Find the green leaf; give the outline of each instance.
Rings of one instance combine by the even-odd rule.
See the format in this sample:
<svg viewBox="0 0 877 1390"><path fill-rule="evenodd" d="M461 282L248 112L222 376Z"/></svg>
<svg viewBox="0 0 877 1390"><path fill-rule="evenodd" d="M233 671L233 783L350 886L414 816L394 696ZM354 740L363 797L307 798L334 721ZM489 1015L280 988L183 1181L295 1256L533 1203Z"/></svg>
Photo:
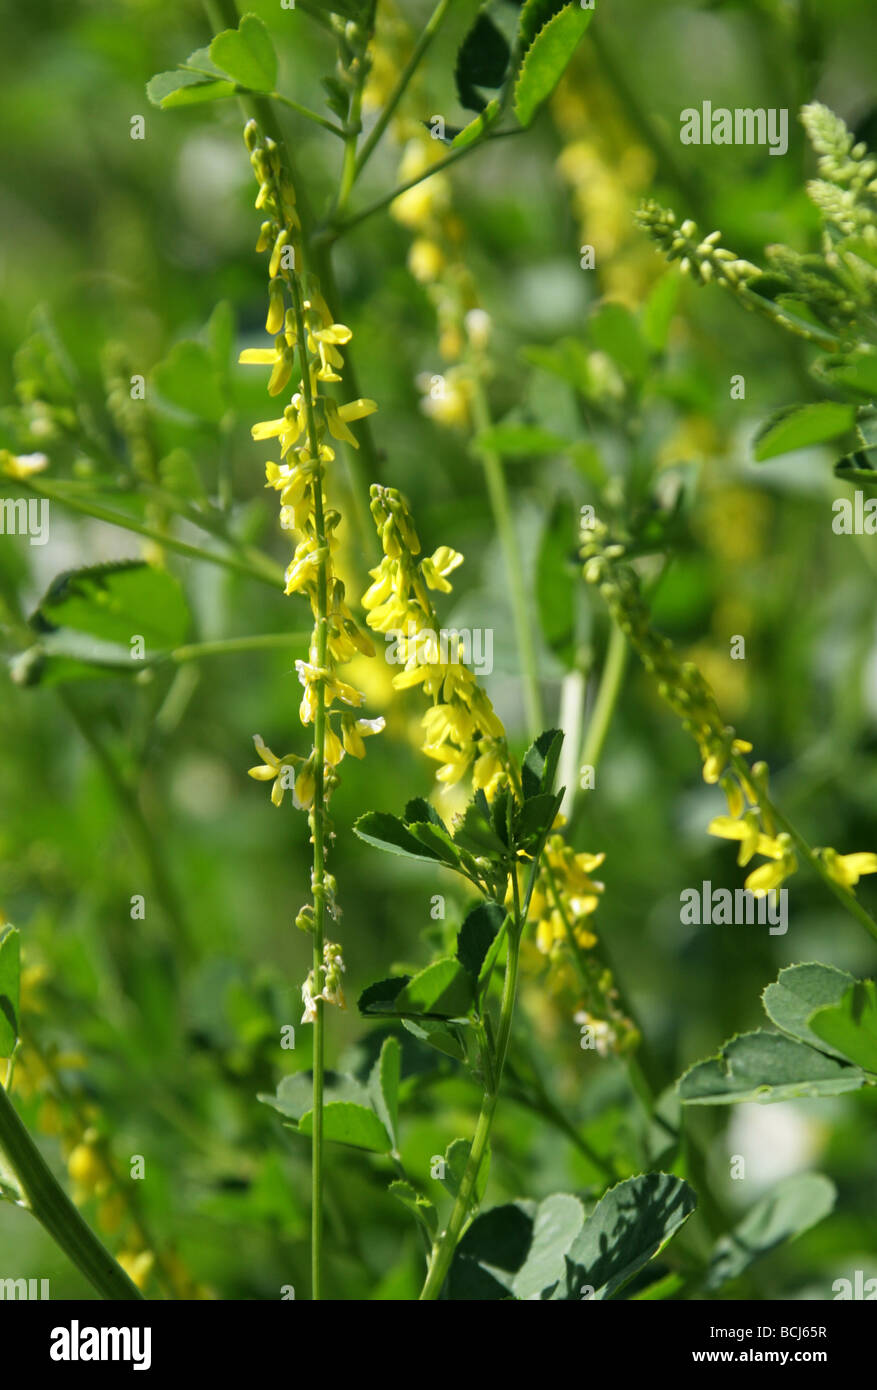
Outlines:
<svg viewBox="0 0 877 1390"><path fill-rule="evenodd" d="M527 362L570 384L581 394L588 395L592 388L592 376L586 348L578 339L566 337L549 347L538 345L525 347L521 351L522 358Z"/></svg>
<svg viewBox="0 0 877 1390"><path fill-rule="evenodd" d="M425 1196L417 1192L410 1183L404 1180L394 1180L387 1190L410 1211L425 1230L431 1241L435 1238L438 1231L438 1217L433 1203Z"/></svg>
<svg viewBox="0 0 877 1390"><path fill-rule="evenodd" d="M537 456L562 452L570 445L568 440L548 430L532 425L504 423L481 431L474 440L478 449L498 454L504 457L520 457Z"/></svg>
<svg viewBox="0 0 877 1390"><path fill-rule="evenodd" d="M392 1142L384 1125L373 1109L345 1101L330 1101L323 1106L323 1135L326 1140L340 1143L378 1153L388 1153L392 1151ZM304 1113L298 1124L298 1133L305 1135L312 1135L314 1111Z"/></svg>
<svg viewBox="0 0 877 1390"><path fill-rule="evenodd" d="M650 1173L630 1178L611 1189L600 1200L567 1253L567 1271L564 1283L552 1296L556 1299L580 1299L585 1288L593 1287L593 1300L607 1300L660 1251L695 1210L697 1198L692 1188L680 1178L663 1173Z"/></svg>
<svg viewBox="0 0 877 1390"><path fill-rule="evenodd" d="M868 447L844 456L834 466L834 474L841 480L872 489L877 488L877 447Z"/></svg>
<svg viewBox="0 0 877 1390"><path fill-rule="evenodd" d="M833 388L849 391L860 397L870 400L877 397L877 352L863 349L847 355L835 355L819 359L813 366L813 373L825 381Z"/></svg>
<svg viewBox="0 0 877 1390"><path fill-rule="evenodd" d="M545 1290L555 1287L565 1274L565 1258L575 1243L585 1223L585 1212L581 1203L575 1196L559 1193L544 1199L539 1205L534 1216L530 1247L525 1262L515 1276L511 1286L514 1296L520 1300L533 1300L541 1298Z"/></svg>
<svg viewBox="0 0 877 1390"><path fill-rule="evenodd" d="M313 1075L311 1071L301 1071L282 1077L275 1094L259 1093L258 1098L261 1102L270 1106L286 1118L297 1122L313 1107ZM354 1077L329 1070L324 1073L324 1100L345 1101L366 1108L370 1105L369 1090Z"/></svg>
<svg viewBox="0 0 877 1390"><path fill-rule="evenodd" d="M649 364L649 351L635 316L623 305L611 302L601 304L588 321L588 333L593 343L613 361L626 376L636 382L641 381L647 372Z"/></svg>
<svg viewBox="0 0 877 1390"><path fill-rule="evenodd" d="M401 1073L401 1047L398 1039L392 1036L385 1039L379 1056L375 1063L369 1078L369 1092L375 1111L390 1135L395 1147L397 1140L398 1102Z"/></svg>
<svg viewBox="0 0 877 1390"><path fill-rule="evenodd" d="M148 81L146 90L149 101L162 109L168 109L225 99L235 94L235 83L222 79L213 79L178 67L178 69L157 74Z"/></svg>
<svg viewBox="0 0 877 1390"><path fill-rule="evenodd" d="M717 1241L710 1259L704 1287L706 1291L713 1292L741 1274L756 1261L784 1242L793 1239L825 1218L833 1209L837 1194L834 1184L821 1174L796 1174L782 1180L772 1192L758 1200L735 1227Z"/></svg>
<svg viewBox="0 0 877 1390"><path fill-rule="evenodd" d="M409 823L407 827L411 835L431 853L435 859L456 870L460 869L460 853L447 830L442 826L436 826L433 821Z"/></svg>
<svg viewBox="0 0 877 1390"><path fill-rule="evenodd" d="M451 1142L446 1151L444 1157L445 1168L444 1175L440 1180L451 1196L456 1198L464 1175L471 1148L470 1140L459 1138ZM482 1200L487 1186L490 1164L489 1148L485 1153L480 1166L474 1189L474 1203L479 1205Z"/></svg>
<svg viewBox="0 0 877 1390"><path fill-rule="evenodd" d="M271 92L275 89L277 77L277 57L268 31L262 20L252 13L243 16L237 29L226 30L215 36L210 45L209 51L212 61L241 86L257 92Z"/></svg>
<svg viewBox="0 0 877 1390"><path fill-rule="evenodd" d="M181 645L186 635L189 623L188 608L179 582L165 570L155 568L141 561L127 561L89 567L57 575L29 621L41 633L64 628L87 634L103 643L114 643L128 650L130 660L131 637L142 636L147 654ZM143 665L131 660L135 670Z"/></svg>
<svg viewBox="0 0 877 1390"><path fill-rule="evenodd" d="M474 997L474 981L458 960L446 958L432 963L413 977L395 999L395 1012L416 1015L428 1015L451 1018L465 1016L472 1004Z"/></svg>
<svg viewBox="0 0 877 1390"><path fill-rule="evenodd" d="M408 983L411 977L407 975L401 975L377 982L367 987L359 997L358 1008L363 1015L378 1016L391 1016L396 1013L395 1002L398 996Z"/></svg>
<svg viewBox="0 0 877 1390"><path fill-rule="evenodd" d="M164 360L157 364L153 372L153 379L162 398L171 405L208 423L219 424L229 406L222 388L222 380L210 351L202 344L194 340L184 340L174 345Z"/></svg>
<svg viewBox="0 0 877 1390"><path fill-rule="evenodd" d="M787 407L773 414L758 430L753 441L754 459L759 462L803 448L809 447L842 436L852 429L855 421L855 406L829 401L815 404Z"/></svg>
<svg viewBox="0 0 877 1390"><path fill-rule="evenodd" d="M460 148L469 146L481 137L495 122L502 112L502 104L499 97L493 97L484 107L477 116L464 127L458 130L450 142L453 148Z"/></svg>
<svg viewBox="0 0 877 1390"><path fill-rule="evenodd" d="M457 959L477 982L487 954L502 926L506 916L505 909L496 902L488 901L478 905L470 911L461 926L457 938Z"/></svg>
<svg viewBox="0 0 877 1390"><path fill-rule="evenodd" d="M24 687L42 686L48 687L86 680L132 678L152 663L148 656L142 660L132 660L130 647L104 641L70 629L61 629L45 635L36 643L10 660L10 677L15 684Z"/></svg>
<svg viewBox="0 0 877 1390"><path fill-rule="evenodd" d="M518 26L518 37L521 50L525 51L532 43L538 33L553 16L566 6L569 0L526 0L522 6Z"/></svg>
<svg viewBox="0 0 877 1390"><path fill-rule="evenodd" d="M458 51L455 69L456 88L461 105L470 110L483 111L488 101L476 88L481 87L491 89L499 87L503 80L509 63L510 51L506 39L486 13L480 12Z"/></svg>
<svg viewBox="0 0 877 1390"><path fill-rule="evenodd" d="M443 830L447 827L434 807L426 798L417 797L409 800L405 807L404 816L405 825L428 822Z"/></svg>
<svg viewBox="0 0 877 1390"><path fill-rule="evenodd" d="M877 987L873 981L867 980L852 983L837 1003L818 1009L808 1018L808 1026L817 1036L856 1065L871 1073L877 1073Z"/></svg>
<svg viewBox="0 0 877 1390"><path fill-rule="evenodd" d="M864 1073L856 1067L846 1066L803 1043L765 1031L756 1031L732 1038L715 1058L696 1064L683 1075L678 1083L679 1096L686 1104L726 1104L747 1101L770 1103L796 1098L835 1095L861 1087L865 1080Z"/></svg>
<svg viewBox="0 0 877 1390"><path fill-rule="evenodd" d="M445 1055L462 1062L467 1062L466 1050L461 1039L458 1027L432 1019L418 1019L407 1017L401 1020L403 1027L420 1041L434 1048Z"/></svg>
<svg viewBox="0 0 877 1390"><path fill-rule="evenodd" d="M504 842L496 833L492 824L489 807L476 796L467 806L462 816L454 819L453 838L455 845L477 856L494 856L499 863L507 857L507 848Z"/></svg>
<svg viewBox="0 0 877 1390"><path fill-rule="evenodd" d="M9 1058L14 1050L19 1035L20 979L20 932L11 926L0 932L0 1057Z"/></svg>
<svg viewBox="0 0 877 1390"><path fill-rule="evenodd" d="M515 87L514 108L520 124L526 127L531 123L541 105L550 95L559 81L588 25L593 11L582 9L577 2L566 5L542 26L525 53Z"/></svg>
<svg viewBox="0 0 877 1390"><path fill-rule="evenodd" d="M526 799L548 792L552 790L563 741L562 730L550 729L542 732L526 752L522 763L521 774L523 794Z"/></svg>
<svg viewBox="0 0 877 1390"><path fill-rule="evenodd" d="M519 848L528 850L532 849L543 840L550 830L558 812L562 798L562 791L555 794L545 793L531 797L516 811L514 820L515 842Z"/></svg>
<svg viewBox="0 0 877 1390"><path fill-rule="evenodd" d="M839 1002L847 988L854 983L853 977L846 972L818 963L807 963L788 967L780 971L777 981L766 988L762 996L764 1008L772 1022L785 1033L820 1050L846 1061L844 1054L827 1045L808 1025L808 1019L816 1009Z"/></svg>
<svg viewBox="0 0 877 1390"><path fill-rule="evenodd" d="M510 1299L514 1278L525 1264L531 1244L537 1204L520 1200L491 1209L478 1216L471 1224L460 1241L454 1254L445 1288L447 1298L451 1300L482 1301Z"/></svg>
<svg viewBox="0 0 877 1390"><path fill-rule="evenodd" d="M418 840L398 817L386 812L367 812L356 821L353 828L359 838L387 852L426 862L434 863L439 859L439 855Z"/></svg>

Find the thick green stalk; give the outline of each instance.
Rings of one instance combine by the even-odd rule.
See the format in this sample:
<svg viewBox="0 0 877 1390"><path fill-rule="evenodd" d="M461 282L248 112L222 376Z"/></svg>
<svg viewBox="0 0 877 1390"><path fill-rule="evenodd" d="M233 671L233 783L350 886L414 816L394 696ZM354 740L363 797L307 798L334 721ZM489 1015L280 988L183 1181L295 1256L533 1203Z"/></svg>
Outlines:
<svg viewBox="0 0 877 1390"><path fill-rule="evenodd" d="M102 1245L58 1183L24 1126L4 1088L0 1085L0 1150L16 1179L27 1207L102 1298L132 1301L141 1299L142 1295L124 1271Z"/></svg>
<svg viewBox="0 0 877 1390"><path fill-rule="evenodd" d="M522 671L527 729L531 738L537 737L544 727L543 713L534 635L536 627L530 612L520 560L520 548L515 529L507 486L501 458L494 451L480 447L476 442L473 447L483 466L490 503L503 554L509 590L518 654ZM471 402L474 425L477 433L482 433L491 427L492 423L484 390L476 370L471 376L472 390Z"/></svg>

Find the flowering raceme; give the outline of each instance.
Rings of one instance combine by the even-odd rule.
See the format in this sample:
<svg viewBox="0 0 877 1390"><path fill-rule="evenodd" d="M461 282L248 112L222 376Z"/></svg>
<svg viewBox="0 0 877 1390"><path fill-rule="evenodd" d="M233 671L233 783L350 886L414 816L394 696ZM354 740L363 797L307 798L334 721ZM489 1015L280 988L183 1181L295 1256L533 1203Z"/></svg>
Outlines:
<svg viewBox="0 0 877 1390"><path fill-rule="evenodd" d="M699 670L691 662L681 662L671 642L651 629L649 609L641 594L638 577L629 564L624 564L625 546L611 540L606 526L597 520L582 532L585 581L597 585L614 619L640 657L646 670L657 679L659 692L697 742L703 764L704 782L720 785L726 797L729 815L713 818L708 828L710 834L739 842L738 864L745 866L758 854L766 861L751 870L745 881L745 888L759 898L780 887L798 869L798 858L793 834L777 825L778 815L768 796L769 769L764 761L750 765L743 755L752 752L752 744L736 737L734 729L722 721L712 689ZM850 891L862 874L877 873L877 855L869 852L839 855L830 847L816 851L826 876Z"/></svg>
<svg viewBox="0 0 877 1390"><path fill-rule="evenodd" d="M366 737L384 728L384 720L360 718L355 712L364 704L364 693L339 677L339 668L356 655L374 656L374 647L345 602L345 588L333 565L341 514L329 506L324 489L326 470L337 457L329 439L358 447L349 425L377 409L372 400L358 399L340 406L321 392L324 384L341 382L344 361L341 350L353 337L350 328L335 321L313 276L303 274L301 238L294 191L275 142L263 138L252 120L244 133L259 186L256 207L265 213L256 250L269 253L267 332L274 336L273 347L244 349L241 364L269 367L268 395L284 394L298 370L298 383L279 417L257 423L251 430L254 441L278 440L280 459L266 462L266 486L278 494L282 528L295 534L298 542L285 573L285 594L303 594L310 603L314 624L307 660L296 661L296 672L303 691L299 708L300 721L314 730L313 747L307 758L291 753L278 758L258 735L253 739L262 762L248 773L256 780L271 783L271 802L279 807L289 786L295 807L307 810L316 857L311 890L320 906L319 931L310 906L298 913L297 924L316 933L316 964L303 985L304 1021L315 1021L317 1000L345 1006L339 979L344 968L338 945L322 941L322 908L337 916L333 879L325 870L325 844L328 834L327 803L337 780L337 767L346 754L362 759Z"/></svg>
<svg viewBox="0 0 877 1390"><path fill-rule="evenodd" d="M374 581L362 599L369 626L382 633L395 635L402 669L392 680L396 690L420 685L433 702L421 721L426 732L421 751L441 764L436 777L446 786L455 785L472 769L473 786L491 798L509 779L510 761L504 728L476 677L459 658L461 649L444 653L438 640L438 621L428 590L451 591L447 576L462 562L462 555L443 545L431 556L419 561L420 543L407 506L398 491L373 485L371 507L385 556L370 574Z"/></svg>

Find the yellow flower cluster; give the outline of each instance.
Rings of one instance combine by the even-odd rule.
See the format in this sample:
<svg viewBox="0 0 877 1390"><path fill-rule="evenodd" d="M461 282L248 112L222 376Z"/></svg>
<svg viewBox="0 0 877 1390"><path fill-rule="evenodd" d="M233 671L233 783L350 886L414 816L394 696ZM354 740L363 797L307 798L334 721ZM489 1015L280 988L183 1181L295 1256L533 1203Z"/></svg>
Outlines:
<svg viewBox="0 0 877 1390"><path fill-rule="evenodd" d="M528 914L528 923L535 926L534 948L524 953L525 964L535 975L548 959L548 984L554 994L567 996L573 1003L573 1017L582 1029L589 1029L587 1045L603 1056L629 1051L640 1039L635 1026L618 1005L618 994L611 971L590 954L598 940L591 921L605 886L590 876L604 861L604 854L576 853L565 841L562 831L563 820L559 817L543 851Z"/></svg>
<svg viewBox="0 0 877 1390"><path fill-rule="evenodd" d="M587 949L596 944L597 938L587 925L588 920L596 910L604 887L602 882L592 880L590 874L604 862L605 854L575 853L560 834L554 833L548 839L540 864L540 870L530 904L529 920L537 922L536 941L540 951L547 955L572 935L580 948Z"/></svg>
<svg viewBox="0 0 877 1390"><path fill-rule="evenodd" d="M350 329L334 320L315 280L302 274L300 228L294 193L273 140L261 138L254 122L249 123L244 134L259 184L256 207L266 213L256 250L269 253L267 333L274 335L273 347L244 349L240 363L271 367L267 393L273 397L285 392L302 357L307 367L279 418L257 423L252 430L254 441L279 440L280 460L266 462L266 486L279 494L281 526L297 535L297 544L285 576L285 594L302 593L309 599L315 623L308 660L295 662L303 693L299 713L303 726L314 724L320 687L327 711L324 754L324 786L327 798L336 781L335 769L346 753L361 759L365 752L364 738L383 729L384 721L359 718L352 712L364 704L364 694L337 676L338 668L358 654L374 656L374 647L345 602L345 588L332 565L341 513L329 508L324 491L325 470L336 458L330 439L358 447L349 425L377 409L374 401L359 399L340 406L320 390L325 383L341 382L342 348L352 339ZM279 806L290 787L296 807L310 809L315 791L314 754L305 759L293 754L277 757L258 736L253 740L263 762L249 771L250 777L272 784L271 801ZM320 662L320 629L324 629L326 661ZM336 700L346 711L332 710Z"/></svg>
<svg viewBox="0 0 877 1390"><path fill-rule="evenodd" d="M623 563L626 547L612 540L605 525L597 520L583 532L581 553L586 581L597 586L613 617L638 654L647 671L655 677L661 695L697 742L703 764L703 779L709 784L719 784L726 796L729 814L712 819L708 832L723 838L739 841L738 863L745 867L757 854L765 860L749 873L744 886L758 898L780 887L799 867L792 835L778 826L768 793L769 768L763 761L750 765L742 755L750 753L753 745L736 737L733 727L723 724L712 688L695 665L680 660L671 642L651 629L649 609L641 595L638 577L630 566ZM850 889L862 875L877 872L877 855L865 852L840 856L830 847L817 851L830 877Z"/></svg>
<svg viewBox="0 0 877 1390"><path fill-rule="evenodd" d="M580 245L593 248L595 267L602 292L637 309L656 276L654 265L634 227L633 214L643 192L650 186L654 175L654 159L650 151L638 141L626 113L600 71L599 58L584 44L551 100L551 112L564 144L557 162L558 171L569 188L572 211L577 220Z"/></svg>
<svg viewBox="0 0 877 1390"><path fill-rule="evenodd" d="M455 785L471 770L474 789L482 789L489 798L508 780L510 763L504 728L484 690L461 658L462 644L455 633L446 638L440 632L429 590L451 592L448 576L462 562L463 556L447 547L440 547L432 556L419 559L421 546L406 503L397 490L374 485L371 490L371 508L385 556L370 573L374 581L362 599L370 628L396 639L387 656L393 655L402 668L392 680L398 690L420 685L433 702L421 721L426 734L421 751L441 764L436 777L446 786Z"/></svg>
<svg viewBox="0 0 877 1390"><path fill-rule="evenodd" d="M440 355L448 367L442 374L423 373L418 378L423 412L442 426L463 428L470 424L470 411L472 364L466 360L471 349L481 350L486 344L490 326L488 316L480 305L477 285L460 252L466 230L453 209L451 181L443 170L429 175L428 170L442 161L448 152L434 118L426 129L421 118L422 96L416 76L406 92L406 100L391 120L391 128L402 150L397 173L400 186L416 179L422 180L397 196L390 206L391 217L413 234L407 260L408 269L430 298L438 319ZM414 41L413 31L391 7L388 18L379 23L371 78L375 85L374 97L385 90L391 70L401 68ZM405 114L405 109L418 112L417 116Z"/></svg>

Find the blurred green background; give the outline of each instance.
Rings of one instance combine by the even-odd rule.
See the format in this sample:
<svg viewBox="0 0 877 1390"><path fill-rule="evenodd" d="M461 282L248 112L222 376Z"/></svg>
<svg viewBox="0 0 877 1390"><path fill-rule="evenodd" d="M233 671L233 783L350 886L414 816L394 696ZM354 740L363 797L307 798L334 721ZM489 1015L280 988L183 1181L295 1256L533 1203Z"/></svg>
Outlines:
<svg viewBox="0 0 877 1390"><path fill-rule="evenodd" d="M572 529L556 582L545 579L546 527L560 511L599 501L592 461L598 454L620 501L641 513L682 494L675 557L660 587L655 620L712 679L723 712L773 769L775 796L812 842L850 850L875 848L877 649L870 542L832 534L830 456L820 449L756 467L748 444L759 421L789 401L819 398L805 368L812 354L714 290L681 283L664 355L626 392L610 362L590 356L590 397L539 364L538 348L594 354L588 317L603 294L638 312L664 271L632 219L638 198L653 194L753 261L770 241L812 246L817 223L802 190L814 167L793 114L805 100L825 100L865 139L877 127L868 0L665 4L620 0L600 11L559 91L532 130L461 160L450 175L464 258L493 322L492 414L589 443L591 453L507 459L523 568L540 625L540 673L549 722L557 722L564 675L577 664L591 701L607 638L605 612L574 576ZM23 688L0 672L0 911L20 928L31 981L24 1024L42 1049L69 1054L63 1083L122 1167L143 1154L142 1221L156 1248L176 1251L198 1290L226 1298L272 1299L288 1284L307 1296L308 1146L255 1097L309 1062L310 1030L298 1025L310 943L293 927L310 882L304 818L246 777L256 732L278 753L303 750L298 683L285 651L224 655L131 678ZM264 266L253 250L259 218L235 103L161 112L147 103L145 82L210 39L197 4L48 2L7 12L0 98L3 221L0 260L0 447L51 455L50 478L88 478L81 453L15 399L13 360L23 341L49 323L76 369L78 401L102 416L107 345L121 344L124 373L150 375L178 341L198 337L219 300L232 305L237 345L263 342ZM678 894L691 885L740 886L732 849L704 833L722 798L702 783L696 751L631 661L596 780L575 807L574 846L607 853L596 927L648 1042L648 1066L660 1090L730 1035L761 1023L760 992L783 965L818 958L862 976L873 973L873 950L819 883L803 870L790 882L790 929L682 926ZM427 551L448 543L467 556L442 613L449 626L494 628L495 671L485 683L517 749L527 744L507 582L483 480L466 438L421 411L417 376L443 371L433 304L405 266L412 234L383 210L334 247L340 318L351 326L360 393L377 401L378 478L409 497ZM355 839L350 825L365 808L395 810L432 787L433 767L419 755L419 697L389 698L389 669L379 659L361 673L371 715L385 712L389 727L361 764L346 759L333 808L349 1011L330 1013L330 1065L373 1057L376 1038L357 1020L355 998L393 962L420 964L466 906L450 876L382 856ZM760 1266L746 1296L828 1298L833 1278L877 1269L874 1095L697 1114L713 1188L735 1210L788 1171L818 1167L839 1185L836 1213ZM620 1063L582 1053L574 1020L531 970L515 1028L557 1102L621 1176L647 1166L649 1138ZM333 1151L327 1178L328 1296L347 1298L415 1297L422 1256L407 1214L387 1195L384 1160ZM236 530L285 565L288 551L249 425L271 414L260 375L231 366L228 429L158 408L151 425L160 453L186 449L211 495L230 489ZM138 537L52 505L50 545L0 538L2 641L10 660L22 649L22 622L59 571L145 553ZM188 642L306 629L306 607L264 584L166 552L191 609ZM543 1119L509 1099L497 1119L488 1201L595 1186L600 1172ZM478 1096L453 1069L421 1086L414 1048L402 1153L410 1173L430 1190L429 1158L472 1127ZM679 145L678 110L709 97L715 105L790 108L789 154ZM256 0L281 57L280 90L321 111L333 45L305 16ZM0 1277L51 1277L52 1297L90 1297L90 1289L21 1212L0 1205ZM287 112L281 118L312 205L324 208L338 180L338 144ZM413 114L461 123L452 77L458 20L431 49ZM394 186L400 149L388 135L355 197L353 210ZM369 563L342 473L346 568L363 589ZM65 1164L39 1087L20 1104L59 1173ZM552 648L541 633L563 604L574 639ZM111 432L118 478L133 477L130 447ZM411 1L396 10L416 30L431 7ZM747 1155L747 1182L729 1181L729 1156ZM729 661L729 637L746 634L746 662ZM579 268L582 244L597 247L597 270ZM430 920L433 894L446 895L446 922ZM280 1049L280 1027L295 1024L296 1051ZM745 375L746 400L730 399L731 374ZM133 894L146 897L145 920L130 918ZM145 139L129 138L135 114L145 116Z"/></svg>

